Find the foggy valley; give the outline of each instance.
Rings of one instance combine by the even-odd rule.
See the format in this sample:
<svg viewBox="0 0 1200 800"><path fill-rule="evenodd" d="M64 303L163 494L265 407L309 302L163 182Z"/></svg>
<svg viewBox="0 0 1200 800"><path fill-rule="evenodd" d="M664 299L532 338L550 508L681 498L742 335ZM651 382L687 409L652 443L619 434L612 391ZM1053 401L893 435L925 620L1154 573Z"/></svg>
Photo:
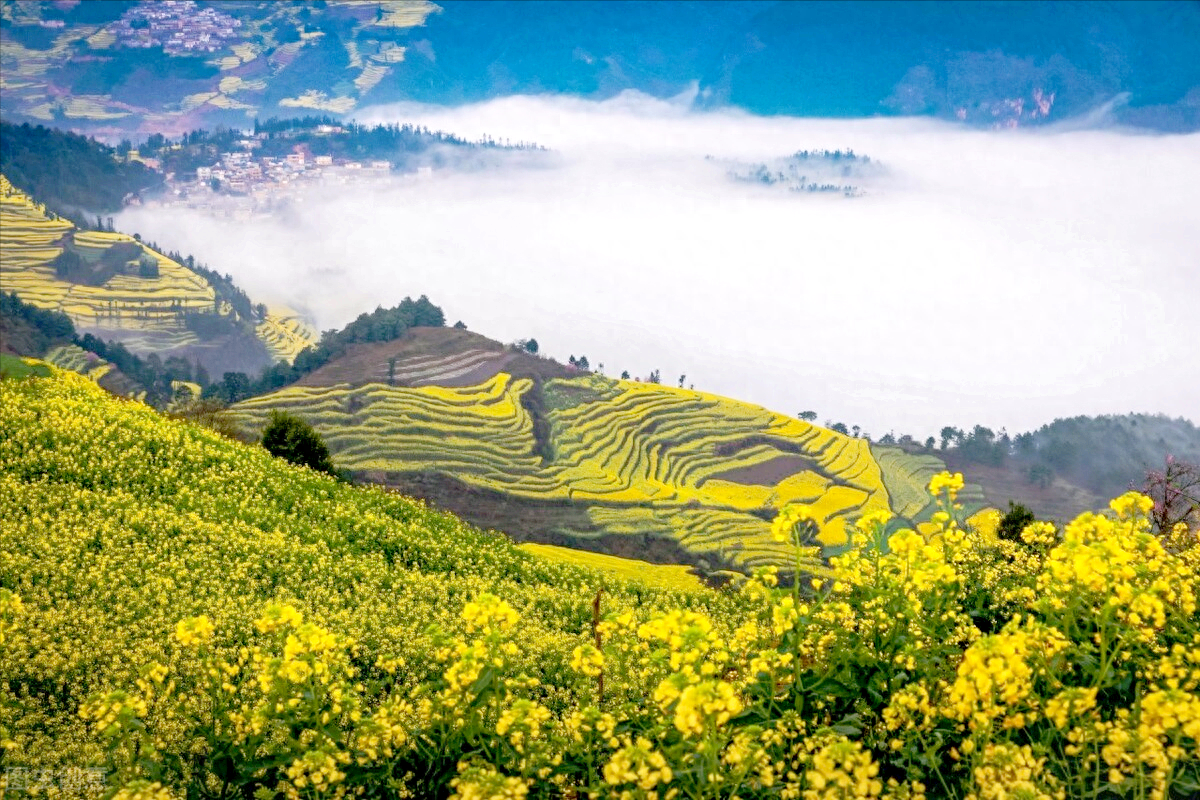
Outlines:
<svg viewBox="0 0 1200 800"><path fill-rule="evenodd" d="M1200 207L1200 135L1157 135L1114 127L979 131L924 119L817 120L693 110L691 93L668 101L628 92L605 102L550 96L508 98L455 108L403 105L364 109L361 122L412 122L473 139L487 135L537 143L550 149L484 170L437 170L431 178L308 192L280 218L240 221L151 206L126 210L119 226L182 252L202 253L258 297L286 303L311 315L321 329L340 327L367 309L423 292L444 305L448 317L504 341L535 336L558 361L584 354L610 374L686 376L699 388L785 410L809 408L878 436L890 430L924 436L945 424L984 424L1021 431L1059 416L1149 410L1195 418L1200 369L1190 337L1179 335L1178 315L1200 300L1194 208ZM704 156L760 162L822 148L855 150L883 166L885 174L864 184L863 197L781 194L732 182Z"/></svg>

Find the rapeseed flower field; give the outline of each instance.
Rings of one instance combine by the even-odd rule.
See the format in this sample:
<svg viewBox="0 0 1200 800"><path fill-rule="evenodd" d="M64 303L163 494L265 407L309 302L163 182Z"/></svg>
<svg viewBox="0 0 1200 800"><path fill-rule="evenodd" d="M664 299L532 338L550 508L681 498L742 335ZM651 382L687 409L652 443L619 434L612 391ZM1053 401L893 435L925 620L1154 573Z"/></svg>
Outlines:
<svg viewBox="0 0 1200 800"><path fill-rule="evenodd" d="M80 376L59 372L0 384L0 768L46 770L98 769L109 798L319 798L350 797L535 798L1182 798L1200 793L1200 629L1197 530L1152 531L1149 498L1131 492L1061 528L1034 522L1016 542L997 538L995 513L963 520L963 476L937 473L927 486L935 510L922 531L897 523L887 508L870 508L847 523L848 546L819 576L764 567L731 589L674 591L531 555L504 540L383 490L348 486L106 393ZM796 500L786 505L768 532L802 566L814 557L818 507Z"/></svg>

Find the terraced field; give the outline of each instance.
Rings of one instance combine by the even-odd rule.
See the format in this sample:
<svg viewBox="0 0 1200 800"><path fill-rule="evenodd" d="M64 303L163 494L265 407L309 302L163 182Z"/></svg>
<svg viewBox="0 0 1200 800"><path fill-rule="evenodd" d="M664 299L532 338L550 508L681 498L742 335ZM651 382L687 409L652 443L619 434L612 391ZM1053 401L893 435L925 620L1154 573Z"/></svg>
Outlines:
<svg viewBox="0 0 1200 800"><path fill-rule="evenodd" d="M894 507L906 516L923 514L926 505L913 495L930 464L909 464L902 453L886 455L887 475L865 440L852 438L757 407L706 393L590 375L544 380L498 372L471 386L449 386L442 383L502 362L504 350L469 348L458 353L396 360L390 364L394 383L403 378L410 386L388 385L372 367L362 385L294 386L238 404L232 411L238 424L257 432L273 409L292 411L315 425L330 446L339 466L405 488L405 476L441 474L514 502L577 510L575 515L546 513L541 530L510 530L517 537L637 555L627 547L613 548L614 540L646 537L671 541L697 561L740 569L789 561L790 550L770 537L770 522L782 506L795 501L811 505L821 521L819 541L831 550L845 544L847 526L867 511ZM898 508L888 493L895 487L901 499ZM471 517L472 502L457 511Z"/></svg>
<svg viewBox="0 0 1200 800"><path fill-rule="evenodd" d="M319 335L315 328L296 312L285 307L270 307L266 316L256 327L256 335L266 346L273 362L282 360L291 363L302 350L318 341Z"/></svg>
<svg viewBox="0 0 1200 800"><path fill-rule="evenodd" d="M687 591L701 591L702 584L687 566L655 564L571 548L543 544L525 543L518 547L545 561L567 564L593 569L600 573L633 583L640 583L654 588Z"/></svg>
<svg viewBox="0 0 1200 800"><path fill-rule="evenodd" d="M204 277L122 233L79 230L71 221L58 218L0 174L0 285L34 306L65 312L79 329L95 332L106 338L121 340L131 351L167 353L201 345L201 338L186 327L186 312L233 313L228 303L218 301L214 289ZM87 263L96 263L113 245L134 244L157 263L158 277L140 277L134 264L127 272L114 274L98 286L58 278L52 262L68 247ZM254 331L266 347L272 361L285 360L290 363L301 350L317 341L318 333L293 310L274 307Z"/></svg>
<svg viewBox="0 0 1200 800"><path fill-rule="evenodd" d="M43 358L47 362L62 369L76 372L97 382L113 369L113 365L104 359L75 345L61 345L53 348L47 352Z"/></svg>
<svg viewBox="0 0 1200 800"><path fill-rule="evenodd" d="M115 243L138 243L126 234L78 230L72 223L55 216L0 175L0 243L4 252L0 264L0 277L7 291L15 291L25 302L66 313L79 328L124 329L176 334L180 345L198 341L184 326L183 312L213 310L215 290L199 275L163 255L143 246L142 251L157 261L159 277L145 278L127 274L116 274L98 287L58 279L51 261L64 251L64 237L72 237L72 248L85 259L96 258Z"/></svg>
<svg viewBox="0 0 1200 800"><path fill-rule="evenodd" d="M936 508L926 489L933 475L945 469L945 463L934 455L926 453L908 453L899 447L872 446L872 454L880 466L893 509L897 514L918 523L926 522ZM981 487L968 483L958 495L958 500L973 512L985 506L986 502Z"/></svg>
<svg viewBox="0 0 1200 800"><path fill-rule="evenodd" d="M146 400L146 389L123 373L112 363L74 344L55 346L42 356L42 360L64 370L68 370L82 375L114 395L142 401ZM187 391L194 392L191 397L199 396L200 390L196 384L187 384ZM190 399L180 395L179 400Z"/></svg>

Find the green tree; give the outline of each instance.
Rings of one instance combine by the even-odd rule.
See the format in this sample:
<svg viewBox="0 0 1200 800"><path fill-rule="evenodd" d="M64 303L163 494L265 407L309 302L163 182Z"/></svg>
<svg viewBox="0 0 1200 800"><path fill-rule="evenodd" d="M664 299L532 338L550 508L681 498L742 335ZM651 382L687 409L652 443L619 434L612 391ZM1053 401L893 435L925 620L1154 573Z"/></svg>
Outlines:
<svg viewBox="0 0 1200 800"><path fill-rule="evenodd" d="M292 463L330 474L336 474L329 450L320 435L306 422L300 418L287 412L273 411L269 421L263 432L262 445L273 455L284 459Z"/></svg>
<svg viewBox="0 0 1200 800"><path fill-rule="evenodd" d="M1030 483L1044 489L1049 487L1053 483L1055 474L1053 469L1047 465L1043 464L1035 464L1028 469L1027 476Z"/></svg>
<svg viewBox="0 0 1200 800"><path fill-rule="evenodd" d="M225 372L221 383L214 392L227 404L232 404L252 396L252 386L248 376L241 372Z"/></svg>
<svg viewBox="0 0 1200 800"><path fill-rule="evenodd" d="M65 249L50 262L54 266L56 278L66 280L73 280L85 267L84 259L76 252L70 249Z"/></svg>
<svg viewBox="0 0 1200 800"><path fill-rule="evenodd" d="M946 450L951 440L957 444L963 442L964 434L960 429L952 426L946 426L941 429L940 434L940 446L942 450Z"/></svg>
<svg viewBox="0 0 1200 800"><path fill-rule="evenodd" d="M797 415L799 419L809 422L814 422L818 416L817 412L812 410L807 410L801 412Z"/></svg>

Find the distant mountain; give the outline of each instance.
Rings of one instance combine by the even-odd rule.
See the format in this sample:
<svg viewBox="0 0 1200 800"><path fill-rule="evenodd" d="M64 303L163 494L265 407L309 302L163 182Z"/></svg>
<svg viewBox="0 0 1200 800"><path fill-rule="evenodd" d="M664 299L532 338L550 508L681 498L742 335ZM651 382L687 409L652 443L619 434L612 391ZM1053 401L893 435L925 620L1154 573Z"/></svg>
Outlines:
<svg viewBox="0 0 1200 800"><path fill-rule="evenodd" d="M629 88L665 98L696 86L701 105L733 105L758 114L816 116L931 115L988 127L1042 124L1083 114L1119 97L1107 119L1162 131L1200 130L1200 4L1192 2L1035 2L883 3L852 0L833 2L464 2L460 0L344 3L92 2L71 5L51 2L4 3L0 15L3 115L100 130L174 133L221 124L245 126L250 120L307 110L343 115L363 106L402 100L452 105L516 93L555 92L602 99Z"/></svg>
<svg viewBox="0 0 1200 800"><path fill-rule="evenodd" d="M1083 511L1100 507L1110 498L1143 485L1148 470L1162 469L1168 456L1200 465L1200 429L1190 420L1162 415L1133 413L1120 415L1082 416L1058 419L1033 431L1012 437L994 438L990 430L980 427L965 435L956 445L937 452L952 468L962 470L982 485L987 500L997 507L1006 508L1009 501L1025 504L1041 518L1065 521Z"/></svg>

